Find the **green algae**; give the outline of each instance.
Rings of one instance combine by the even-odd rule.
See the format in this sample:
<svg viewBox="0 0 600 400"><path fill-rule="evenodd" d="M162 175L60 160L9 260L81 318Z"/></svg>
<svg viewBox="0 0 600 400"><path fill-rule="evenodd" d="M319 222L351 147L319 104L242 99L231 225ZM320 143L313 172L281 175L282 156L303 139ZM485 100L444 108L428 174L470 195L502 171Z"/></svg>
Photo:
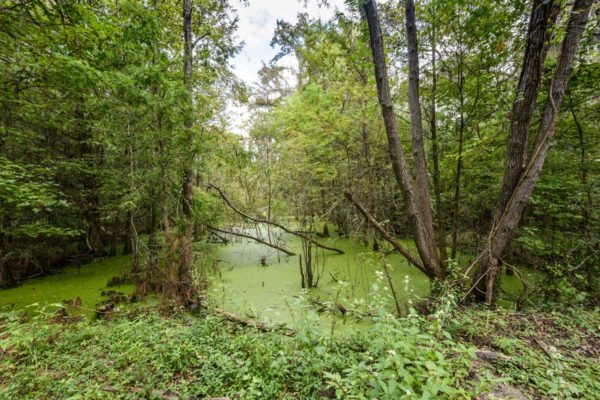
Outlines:
<svg viewBox="0 0 600 400"><path fill-rule="evenodd" d="M381 291L389 297L388 280L377 282L376 273L383 270L381 255L355 239L329 238L321 241L344 250L344 255L319 250L316 257L320 272L320 279L317 287L303 293L301 286L298 255L288 256L264 245L246 239L234 241L227 245L197 243L198 259L215 273L212 294L217 304L227 310L273 323L292 323L300 312L298 304L302 299L351 309L358 302L371 300L373 285L378 283ZM97 304L103 300L100 292L107 290L106 283L111 277L125 274L130 269L130 256L117 256L98 260L79 267L68 267L50 275L28 280L18 287L0 291L0 310L23 309L32 304L48 305L81 298L83 315L92 316ZM429 295L430 288L429 281L423 273L407 263L401 255L393 253L384 257L390 266L393 285L401 302L416 301ZM517 296L524 289L518 277L505 275L501 278L503 290ZM285 236L286 247L301 254L301 242L297 237ZM132 285L122 285L113 289L129 294L133 291ZM460 265L467 265L473 257L461 255L458 261ZM333 322L331 316L322 316L325 325ZM414 250L414 243L404 239L403 244ZM342 318L342 323L356 326L347 318ZM502 305L511 305L503 300Z"/></svg>
<svg viewBox="0 0 600 400"><path fill-rule="evenodd" d="M288 322L292 317L290 308L295 298L301 297L302 293L299 266L299 256L287 256L263 245L244 240L235 243L219 247L217 254L221 278L216 290L220 292L217 298L225 308L251 315L275 322ZM345 254L338 254L326 251L319 251L321 275L317 288L308 290L309 297L320 302L332 301L346 307L355 299L368 299L375 277L375 272L382 269L382 264L368 248L361 243L350 239L328 239L327 244L342 249ZM415 296L426 296L429 292L429 284L427 278L417 269L408 265L398 254L392 254L387 257L388 261L393 267L393 282L400 296L405 299L408 295L403 287L403 279L407 275ZM297 238L286 238L286 247L299 252L300 242ZM263 266L261 261L265 257L268 265Z"/></svg>
<svg viewBox="0 0 600 400"><path fill-rule="evenodd" d="M49 275L28 280L18 287L0 290L0 310L22 309L34 304L41 306L63 303L80 297L81 301L81 311L74 310L74 313L89 316L93 315L97 304L103 300L101 292L107 290L116 290L130 295L133 290L133 285L121 285L116 287L106 288L107 281L114 276L120 276L129 271L131 260L130 256L116 256L97 260L81 266L69 266Z"/></svg>
<svg viewBox="0 0 600 400"><path fill-rule="evenodd" d="M384 270L381 255L354 239L331 238L323 241L328 245L336 247L344 251L344 255L325 251L319 251L322 267L321 278L317 287L304 292L301 288L301 281L299 269L299 256L288 256L264 245L244 239L225 245L218 246L213 263L218 267L219 278L214 285L214 297L221 307L234 312L275 323L291 323L298 312L294 307L296 300L306 296L314 302L340 305L345 308L349 308L361 299L366 302L371 300L373 286L377 281L377 271ZM385 258L391 270L392 281L400 302L417 301L428 296L430 292L430 284L428 279L420 270L410 265L400 254L392 253ZM524 289L521 281L515 276L503 275L501 279L501 288L506 292L516 296ZM301 244L299 239L289 236L285 238L287 248L300 253ZM467 265L474 259L471 255L459 255L458 263L462 266ZM387 291L388 282L384 279L379 284L380 290ZM409 240L402 240L405 246L414 250L414 243ZM503 299L500 304L509 307L513 304ZM531 272L526 272L526 276L532 278ZM263 265L263 258L267 265Z"/></svg>

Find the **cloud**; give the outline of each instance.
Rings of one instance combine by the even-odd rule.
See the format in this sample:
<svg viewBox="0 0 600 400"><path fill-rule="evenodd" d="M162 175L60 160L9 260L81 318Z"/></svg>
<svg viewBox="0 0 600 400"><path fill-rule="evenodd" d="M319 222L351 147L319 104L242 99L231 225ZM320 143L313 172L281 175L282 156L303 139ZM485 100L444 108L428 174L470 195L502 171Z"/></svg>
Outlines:
<svg viewBox="0 0 600 400"><path fill-rule="evenodd" d="M233 69L237 76L251 86L257 79L257 75L263 61L267 63L277 54L278 49L271 48L270 44L278 19L284 20L294 24L297 20L297 14L301 12L307 12L311 18L331 19L337 9L344 10L344 0L330 0L330 8L318 7L316 0L309 1L305 8L303 1L293 0L249 0L249 5L237 4L237 13L239 17L239 26L237 34L239 40L245 43L244 48L232 61ZM242 115L247 113L242 111L239 107L228 107L228 111L231 115L232 127L235 132L244 134L246 130ZM286 65L293 64L295 59L287 57L284 61Z"/></svg>

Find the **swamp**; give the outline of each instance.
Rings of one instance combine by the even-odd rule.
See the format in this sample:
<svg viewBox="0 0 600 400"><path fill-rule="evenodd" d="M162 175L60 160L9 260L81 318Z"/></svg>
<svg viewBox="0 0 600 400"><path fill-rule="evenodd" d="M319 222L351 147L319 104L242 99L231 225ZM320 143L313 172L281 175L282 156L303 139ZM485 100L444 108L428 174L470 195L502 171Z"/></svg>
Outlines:
<svg viewBox="0 0 600 400"><path fill-rule="evenodd" d="M593 0L143 0L0 0L0 399L170 399L184 400L283 399L475 399L600 399L600 3Z"/></svg>

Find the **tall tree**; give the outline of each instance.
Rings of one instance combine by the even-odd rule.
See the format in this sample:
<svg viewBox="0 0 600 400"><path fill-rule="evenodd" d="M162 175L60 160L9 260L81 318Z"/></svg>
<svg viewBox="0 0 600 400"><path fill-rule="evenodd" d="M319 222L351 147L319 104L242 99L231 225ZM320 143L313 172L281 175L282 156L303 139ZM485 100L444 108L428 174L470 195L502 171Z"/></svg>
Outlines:
<svg viewBox="0 0 600 400"><path fill-rule="evenodd" d="M424 271L430 278L437 279L443 278L445 274L444 266L437 253L433 222L428 191L428 183L423 141L423 135L419 94L418 58L414 6L414 1L406 1L406 31L408 44L409 62L409 100L411 115L412 149L416 173L416 180L413 177L401 146L388 79L383 38L376 4L375 0L367 0L362 4L368 24L379 101L385 125L390 159L392 164L397 183L402 188L405 200L405 206L410 214L414 230L414 237L423 266Z"/></svg>
<svg viewBox="0 0 600 400"><path fill-rule="evenodd" d="M192 0L184 0L182 17L183 21L183 38L184 46L183 69L184 82L187 93L186 105L184 109L184 127L190 152L184 163L183 170L183 202L184 230L181 242L181 255L178 271L177 296L185 304L191 300L192 291L191 270L194 264L193 243L194 230L193 211L193 194L195 179L194 165L196 156L194 149L195 141L193 128L194 128L193 87L192 85L193 71L192 15Z"/></svg>
<svg viewBox="0 0 600 400"><path fill-rule="evenodd" d="M554 74L551 79L548 96L530 155L527 157L526 137L528 133L532 110L540 85L541 69L547 50L547 31L555 20L555 2L536 0L533 6L530 21L525 59L513 111L511 131L508 147L508 158L505 176L496 215L489 234L487 247L477 258L478 270L474 278L475 296L489 304L493 303L496 292L499 273L499 262L503 252L513 236L538 179L556 130L556 124L577 49L592 6L593 0L576 0L572 8Z"/></svg>

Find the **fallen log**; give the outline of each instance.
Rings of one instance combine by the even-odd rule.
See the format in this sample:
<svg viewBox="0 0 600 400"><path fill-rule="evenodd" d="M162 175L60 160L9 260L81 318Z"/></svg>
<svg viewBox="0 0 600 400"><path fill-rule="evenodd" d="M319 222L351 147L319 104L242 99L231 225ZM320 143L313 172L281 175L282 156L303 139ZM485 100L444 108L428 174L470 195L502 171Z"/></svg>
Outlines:
<svg viewBox="0 0 600 400"><path fill-rule="evenodd" d="M491 351L485 350L476 350L475 355L480 359L484 361L493 362L501 361L508 362L512 361L511 357L503 354Z"/></svg>
<svg viewBox="0 0 600 400"><path fill-rule="evenodd" d="M207 188L211 188L217 191L221 197L230 208L243 217L250 220L254 222L266 224L274 226L283 230L288 233L299 237L314 244L316 246L328 250L336 252L340 254L345 254L342 250L332 247L324 245L316 241L309 236L297 231L294 231L276 222L256 217L250 215L245 213L234 206L222 190L213 184L209 183Z"/></svg>
<svg viewBox="0 0 600 400"><path fill-rule="evenodd" d="M277 328L273 328L268 326L262 322L251 319L245 319L233 313L229 312L217 307L215 310L215 313L228 321L247 327L252 327L262 332L275 332L279 330ZM285 328L282 333L283 333L287 336L292 336L296 334L294 330L290 328Z"/></svg>

